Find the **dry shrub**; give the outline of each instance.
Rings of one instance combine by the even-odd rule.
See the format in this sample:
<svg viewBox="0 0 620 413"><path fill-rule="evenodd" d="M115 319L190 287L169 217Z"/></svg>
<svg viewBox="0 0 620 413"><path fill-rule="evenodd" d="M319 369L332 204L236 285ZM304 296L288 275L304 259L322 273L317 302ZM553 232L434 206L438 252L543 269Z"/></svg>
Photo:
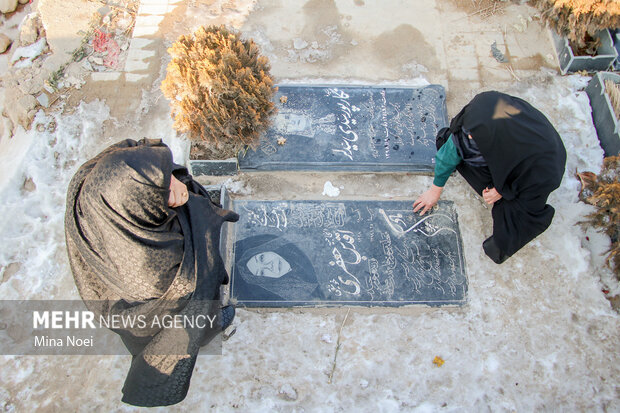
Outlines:
<svg viewBox="0 0 620 413"><path fill-rule="evenodd" d="M175 129L180 132L187 132L191 140L202 140L217 147L234 144L240 147L255 144L261 133L269 126L269 119L275 108L272 99L275 89L269 72L270 68L266 57L261 56L258 46L251 40L241 39L239 32L220 26L200 27L193 35L182 36L167 50L172 58L167 68L167 75L161 86L163 93L170 101Z"/></svg>
<svg viewBox="0 0 620 413"><path fill-rule="evenodd" d="M605 83L605 90L610 99L610 100L616 119L620 119L620 86L611 80L607 79L604 83Z"/></svg>
<svg viewBox="0 0 620 413"><path fill-rule="evenodd" d="M541 11L541 17L545 21L559 34L567 37L577 48L581 49L586 48L586 41L587 35L594 37L600 30L620 27L620 1L616 0L531 0L531 3Z"/></svg>
<svg viewBox="0 0 620 413"><path fill-rule="evenodd" d="M577 174L582 183L582 191L579 196L581 200L596 207L596 211L588 215L586 221L581 222L582 225L595 227L605 232L611 238L611 246L607 258L607 262L620 280L620 156L605 157L602 171L598 176L590 172L585 172Z"/></svg>

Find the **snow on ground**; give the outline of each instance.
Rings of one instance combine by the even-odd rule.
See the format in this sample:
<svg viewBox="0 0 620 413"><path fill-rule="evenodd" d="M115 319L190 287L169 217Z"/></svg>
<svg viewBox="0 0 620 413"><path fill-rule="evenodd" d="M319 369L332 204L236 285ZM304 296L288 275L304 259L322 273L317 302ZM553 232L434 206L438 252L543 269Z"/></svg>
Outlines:
<svg viewBox="0 0 620 413"><path fill-rule="evenodd" d="M461 308L352 309L343 326L347 309L319 309L311 311L238 311L236 334L225 343L222 356L199 356L187 400L165 411L321 411L595 411L620 411L620 365L619 360L620 320L601 292L600 269L593 266L580 228L574 224L592 209L577 201L578 185L573 176L574 169L599 171L602 156L590 118L588 100L581 88L587 79L576 76L561 78L550 74L546 82L509 91L523 97L545 112L563 136L568 154L567 171L562 186L549 199L557 211L551 228L500 267L485 258L480 245L490 232L490 211L459 176L450 179L443 197L455 201L460 222L469 282L468 303ZM0 264L5 270L0 291L2 299L78 299L64 250L64 199L69 180L79 165L112 142L100 133L109 110L104 102L82 103L72 115L38 115L30 133L32 143L0 194ZM129 411L133 408L120 403L120 393L130 356L72 357L48 356L2 356L0 362L4 385L0 390L0 406L6 411ZM432 181L430 177L411 177L417 186L392 191L391 196L412 199ZM244 189L250 186L235 178L228 186ZM432 363L436 355L446 361L441 368ZM184 144L172 140L171 145L185 148ZM23 184L30 177L35 186Z"/></svg>

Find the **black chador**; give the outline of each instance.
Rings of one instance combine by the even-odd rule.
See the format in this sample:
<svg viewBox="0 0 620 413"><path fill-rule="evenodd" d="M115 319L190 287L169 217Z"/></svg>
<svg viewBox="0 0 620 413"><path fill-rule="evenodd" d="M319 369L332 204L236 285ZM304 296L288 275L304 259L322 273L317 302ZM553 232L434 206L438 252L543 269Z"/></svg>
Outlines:
<svg viewBox="0 0 620 413"><path fill-rule="evenodd" d="M547 202L548 195L560 185L565 168L566 152L560 136L545 116L538 110L522 99L493 91L479 94L452 119L449 129L453 136L458 152L465 157L457 169L480 195L485 188L495 188L503 198L493 204L493 234L484 243L485 252L496 262L501 263L548 228L554 215L554 210ZM475 145L467 143L468 135L472 135ZM477 156L478 150L484 162Z"/></svg>
<svg viewBox="0 0 620 413"><path fill-rule="evenodd" d="M194 181L184 168L174 165L169 148L158 140L126 140L110 147L80 167L69 185L65 221L66 240L70 264L79 293L90 310L103 317L120 316L145 321L115 329L133 357L123 389L123 402L140 406L160 406L178 403L186 396L199 347L210 341L219 330L194 322L180 328L169 328L156 321L179 316L186 320L213 319L219 312L219 286L229 280L219 250L220 229L224 221L235 221L239 216L233 212L224 210L213 204L204 188ZM172 173L188 187L189 199L184 205L174 208L167 206Z"/></svg>

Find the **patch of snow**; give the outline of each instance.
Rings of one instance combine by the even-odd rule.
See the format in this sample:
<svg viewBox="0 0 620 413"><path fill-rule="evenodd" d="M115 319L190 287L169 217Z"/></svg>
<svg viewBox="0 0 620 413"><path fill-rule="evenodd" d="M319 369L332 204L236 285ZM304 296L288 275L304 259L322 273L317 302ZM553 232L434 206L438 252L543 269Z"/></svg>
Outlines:
<svg viewBox="0 0 620 413"><path fill-rule="evenodd" d="M298 50L306 48L308 45L308 43L302 39L300 38L295 38L293 42L293 47Z"/></svg>
<svg viewBox="0 0 620 413"><path fill-rule="evenodd" d="M323 190L322 195L332 197L336 197L340 195L340 189L337 187L333 186L331 182L330 181L326 181Z"/></svg>
<svg viewBox="0 0 620 413"><path fill-rule="evenodd" d="M226 189L232 193L240 195L250 195L252 192L252 190L248 183L243 181L236 178L228 178L223 184L226 188Z"/></svg>
<svg viewBox="0 0 620 413"><path fill-rule="evenodd" d="M290 401L296 401L298 396L296 391L289 383L285 383L287 384L282 385L279 390L279 395L285 400Z"/></svg>
<svg viewBox="0 0 620 413"><path fill-rule="evenodd" d="M5 121L5 118L0 118L0 121L5 122L4 136L0 137L0 194L5 186L11 182L19 169L29 149L35 134L24 130L21 126L18 126L12 138L8 129L8 122Z"/></svg>
<svg viewBox="0 0 620 413"><path fill-rule="evenodd" d="M35 126L29 131L22 131L12 139L18 139L25 143L20 150L21 162L16 162L12 168L13 175L0 190L0 208L3 212L3 219L0 223L0 267L12 262L19 262L23 270L12 276L9 281L0 284L0 295L5 299L58 299L69 297L75 298L76 291L68 266L64 241L64 223L65 195L70 179L79 166L110 143L96 139L102 128L102 123L109 117L109 109L102 101L94 101L87 104L81 103L72 115L45 115L41 110L35 117L33 125L44 125L43 132L38 132ZM31 179L37 187L33 192L23 192L22 187L26 179Z"/></svg>
<svg viewBox="0 0 620 413"><path fill-rule="evenodd" d="M42 38L30 45L17 48L14 52L10 60L14 67L19 68L23 68L31 66L33 60L41 54L47 45L46 38Z"/></svg>

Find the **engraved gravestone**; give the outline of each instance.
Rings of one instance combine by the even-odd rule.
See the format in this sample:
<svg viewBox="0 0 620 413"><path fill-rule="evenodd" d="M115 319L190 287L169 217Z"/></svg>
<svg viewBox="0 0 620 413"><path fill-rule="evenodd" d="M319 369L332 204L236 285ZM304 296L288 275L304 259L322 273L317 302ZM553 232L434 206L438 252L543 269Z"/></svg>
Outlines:
<svg viewBox="0 0 620 413"><path fill-rule="evenodd" d="M441 201L437 209L422 217L413 213L410 201L276 201L234 200L231 207L242 216L233 227L233 250L230 293L242 306L265 307L360 305L375 306L397 306L411 304L443 305L447 304L458 305L466 301L467 286L460 235L455 209L450 201Z"/></svg>
<svg viewBox="0 0 620 413"><path fill-rule="evenodd" d="M434 169L435 138L439 129L447 125L447 114L444 88L438 84L418 88L404 87L341 86L280 86L275 98L278 111L269 130L261 137L259 146L254 150L250 149L239 157L240 170L331 170L354 171L407 171L430 172Z"/></svg>

